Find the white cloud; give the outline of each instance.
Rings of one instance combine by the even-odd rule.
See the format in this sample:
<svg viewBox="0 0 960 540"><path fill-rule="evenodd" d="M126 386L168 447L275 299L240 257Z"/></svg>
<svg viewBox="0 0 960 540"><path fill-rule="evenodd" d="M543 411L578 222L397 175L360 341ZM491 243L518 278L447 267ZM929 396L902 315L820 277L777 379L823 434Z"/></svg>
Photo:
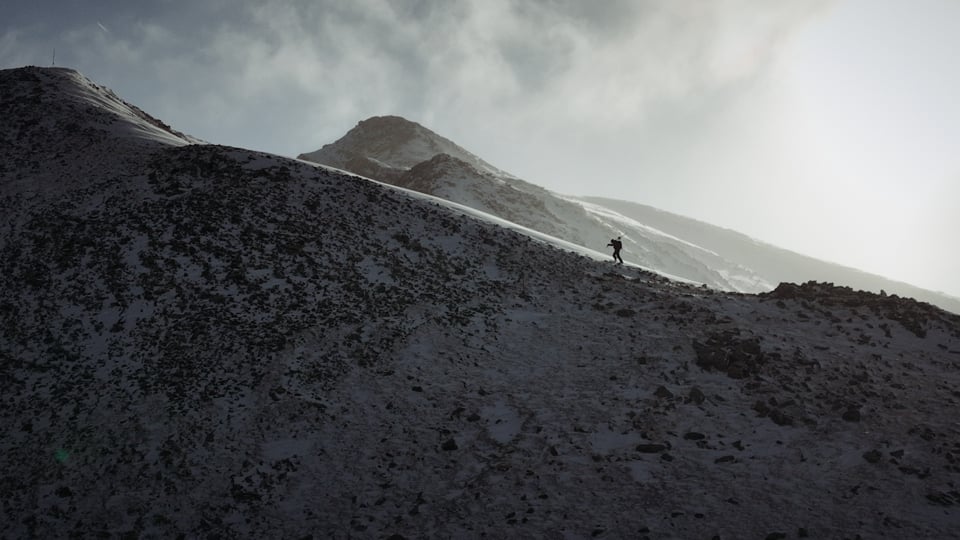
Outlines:
<svg viewBox="0 0 960 540"><path fill-rule="evenodd" d="M547 133L574 129L594 134L642 124L652 108L692 99L747 78L761 68L780 40L823 2L793 1L772 3L747 0L669 2L636 0L587 3L571 0L490 0L475 2L358 0L353 2L275 1L205 4L170 2L143 16L124 9L95 23L113 31L90 34L82 23L62 35L78 68L140 101L143 106L164 102L157 114L172 113L170 121L214 140L226 135L211 121L219 118L232 144L256 145L273 151L295 153L329 141L366 115L391 113L403 114L455 136L478 124L482 139L488 130ZM283 133L261 134L252 129L244 133L244 121L223 116L264 114L286 121Z"/></svg>

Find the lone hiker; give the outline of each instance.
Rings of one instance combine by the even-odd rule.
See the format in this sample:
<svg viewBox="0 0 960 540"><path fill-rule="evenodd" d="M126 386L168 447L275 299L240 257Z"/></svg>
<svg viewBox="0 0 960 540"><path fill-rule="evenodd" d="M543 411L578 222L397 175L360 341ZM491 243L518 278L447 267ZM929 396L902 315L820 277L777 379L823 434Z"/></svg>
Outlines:
<svg viewBox="0 0 960 540"><path fill-rule="evenodd" d="M607 245L609 247L613 247L613 256L614 260L620 264L624 263L620 255L620 250L622 249L622 245L621 236L616 239L612 239Z"/></svg>

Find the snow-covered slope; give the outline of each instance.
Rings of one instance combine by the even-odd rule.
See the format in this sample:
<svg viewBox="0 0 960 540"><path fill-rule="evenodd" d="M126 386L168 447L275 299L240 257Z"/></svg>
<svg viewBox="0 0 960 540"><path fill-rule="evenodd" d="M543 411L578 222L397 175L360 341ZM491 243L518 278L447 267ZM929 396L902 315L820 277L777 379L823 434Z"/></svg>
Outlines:
<svg viewBox="0 0 960 540"><path fill-rule="evenodd" d="M564 197L499 170L422 126L397 117L367 119L337 141L314 153L302 154L299 158L354 172L358 174L460 203L538 231L596 250L604 250L612 237L623 236L625 261L665 274L678 276L723 290L758 292L771 290L774 284L764 280L748 269L730 261L716 253L599 206Z"/></svg>
<svg viewBox="0 0 960 540"><path fill-rule="evenodd" d="M0 118L3 122L0 139L4 159L0 163L0 173L7 178L2 188L9 205L3 209L10 212L22 205L42 204L100 180L102 170L108 171L134 160L159 147L183 145L199 141L180 133L119 98L110 90L97 85L76 71L65 68L22 68L15 70L5 70L0 83ZM75 179L89 177L89 181L78 183Z"/></svg>
<svg viewBox="0 0 960 540"><path fill-rule="evenodd" d="M587 197L580 200L594 204L601 208L611 209L638 222L646 224L672 235L682 238L741 263L771 283L789 282L801 282L812 280L838 283L862 290L876 292L884 291L921 300L960 314L960 298L932 291L859 270L827 262L780 248L754 239L740 233L636 203L603 198Z"/></svg>
<svg viewBox="0 0 960 540"><path fill-rule="evenodd" d="M727 293L672 282L634 267L615 267L518 232L439 200L305 163L248 150L210 145L157 144L151 147L93 143L62 166L52 159L33 166L17 151L0 154L5 229L0 230L0 364L5 385L0 410L0 519L3 537L456 538L667 538L846 537L949 538L955 534L960 492L960 432L955 420L960 380L960 319L925 303L817 284L783 285L764 297ZM75 189L30 206L12 205L10 186L53 178ZM0 71L0 86L55 102L62 88L47 86L45 69L34 79ZM79 139L51 129L45 147L50 156L66 153ZM0 120L5 135L36 111L25 108Z"/></svg>

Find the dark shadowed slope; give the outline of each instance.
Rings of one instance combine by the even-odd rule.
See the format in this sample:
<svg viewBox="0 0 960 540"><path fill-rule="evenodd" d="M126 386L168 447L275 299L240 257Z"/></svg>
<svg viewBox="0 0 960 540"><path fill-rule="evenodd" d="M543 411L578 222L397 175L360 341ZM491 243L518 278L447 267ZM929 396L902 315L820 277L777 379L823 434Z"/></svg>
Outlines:
<svg viewBox="0 0 960 540"><path fill-rule="evenodd" d="M4 153L0 185L5 221L0 240L0 368L3 381L0 451L3 537L329 537L732 538L809 535L814 538L867 537L948 538L955 534L958 487L960 319L926 304L815 284L784 286L764 297L687 287L634 268L617 269L457 211L440 201L289 159L219 145L125 145L123 136L96 128L83 154L71 155L68 168L55 157L24 166L21 154ZM74 83L41 69L37 81L8 82L18 71L0 71L0 84L52 100ZM52 129L44 140L50 157L66 153L79 141ZM33 204L23 185L72 185L70 192L48 192ZM27 138L31 127L4 115L0 132L15 123Z"/></svg>

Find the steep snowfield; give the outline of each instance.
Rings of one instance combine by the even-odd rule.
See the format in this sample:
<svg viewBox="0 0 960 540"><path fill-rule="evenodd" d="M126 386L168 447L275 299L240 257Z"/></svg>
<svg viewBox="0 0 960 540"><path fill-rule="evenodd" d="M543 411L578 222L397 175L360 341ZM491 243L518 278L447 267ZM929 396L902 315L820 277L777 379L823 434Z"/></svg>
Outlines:
<svg viewBox="0 0 960 540"><path fill-rule="evenodd" d="M953 538L960 495L960 430L954 414L960 397L960 318L923 303L819 284L783 285L764 297L729 293L678 283L629 265L617 266L492 223L478 213L336 171L249 150L217 146L162 144L107 160L117 145L94 143L67 168L46 160L33 167L19 149L0 156L5 228L0 229L0 367L4 380L0 449L3 537L134 536L138 537L503 538L855 538ZM47 177L51 165L72 191L47 195L45 204L13 205L23 193L8 186ZM56 102L59 90L3 70L0 84ZM45 151L57 156L78 140L50 130ZM2 134L33 111L0 117Z"/></svg>

